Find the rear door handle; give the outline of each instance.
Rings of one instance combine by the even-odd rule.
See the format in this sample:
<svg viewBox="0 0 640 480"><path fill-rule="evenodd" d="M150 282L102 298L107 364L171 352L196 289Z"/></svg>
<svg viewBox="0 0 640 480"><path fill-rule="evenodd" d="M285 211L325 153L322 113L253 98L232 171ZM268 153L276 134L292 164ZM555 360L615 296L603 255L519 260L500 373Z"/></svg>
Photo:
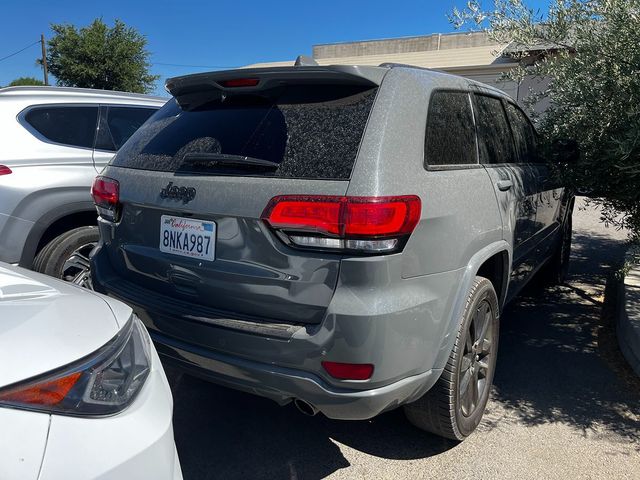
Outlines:
<svg viewBox="0 0 640 480"><path fill-rule="evenodd" d="M497 182L497 186L500 191L507 191L513 186L513 182L512 181L507 179L508 180L500 180Z"/></svg>

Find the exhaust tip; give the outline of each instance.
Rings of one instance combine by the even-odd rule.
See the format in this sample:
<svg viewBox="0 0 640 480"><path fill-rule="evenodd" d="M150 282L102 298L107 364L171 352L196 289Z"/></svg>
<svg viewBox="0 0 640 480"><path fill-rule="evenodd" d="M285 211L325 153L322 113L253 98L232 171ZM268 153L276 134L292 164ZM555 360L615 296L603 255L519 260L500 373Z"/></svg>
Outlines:
<svg viewBox="0 0 640 480"><path fill-rule="evenodd" d="M294 399L293 403L298 410L303 414L309 416L314 416L318 413L318 409L312 405L305 401L300 399Z"/></svg>

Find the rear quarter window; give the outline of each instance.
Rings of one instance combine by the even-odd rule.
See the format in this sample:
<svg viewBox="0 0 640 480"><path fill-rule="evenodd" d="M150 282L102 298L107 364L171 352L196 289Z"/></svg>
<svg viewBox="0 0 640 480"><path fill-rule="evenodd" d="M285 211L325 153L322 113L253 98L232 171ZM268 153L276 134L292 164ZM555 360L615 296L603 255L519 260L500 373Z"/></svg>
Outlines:
<svg viewBox="0 0 640 480"><path fill-rule="evenodd" d="M425 165L439 166L446 165L462 165L477 164L476 139L475 129L469 94L465 92L437 91L432 96L429 105L425 141Z"/></svg>
<svg viewBox="0 0 640 480"><path fill-rule="evenodd" d="M112 161L113 166L159 171L222 175L267 176L293 178L349 179L377 90L373 88L329 85L308 86L290 86L275 97L268 98L255 95L235 95L222 100L215 100L184 111L176 100L171 100L148 122L133 135ZM186 154L235 156L240 159L247 157L268 161L278 165L274 168L263 168L250 165L223 165L212 161L186 162Z"/></svg>
<svg viewBox="0 0 640 480"><path fill-rule="evenodd" d="M125 106L103 106L98 131L95 148L110 151L117 151L153 113L157 112L156 108Z"/></svg>
<svg viewBox="0 0 640 480"><path fill-rule="evenodd" d="M33 107L24 114L24 121L40 135L44 140L73 147L93 148L98 114L98 105L94 106L41 106Z"/></svg>

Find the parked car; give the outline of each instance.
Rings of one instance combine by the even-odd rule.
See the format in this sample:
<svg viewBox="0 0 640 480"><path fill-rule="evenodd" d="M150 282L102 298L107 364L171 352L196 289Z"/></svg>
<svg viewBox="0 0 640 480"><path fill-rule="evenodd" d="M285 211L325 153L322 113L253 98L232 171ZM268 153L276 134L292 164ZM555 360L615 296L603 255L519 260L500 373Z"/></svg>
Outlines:
<svg viewBox="0 0 640 480"><path fill-rule="evenodd" d="M143 95L88 89L52 87L11 87L0 89L0 221L0 261L19 265L86 286L89 282L88 267L88 254L98 240L96 215L89 192L94 177L103 169L114 153L149 116L165 103L166 99Z"/></svg>
<svg viewBox="0 0 640 480"><path fill-rule="evenodd" d="M0 476L3 480L54 479L131 479L135 478L182 479L173 437L171 392L157 354L144 326L127 305L53 278L5 264L0 264L0 419Z"/></svg>
<svg viewBox="0 0 640 480"><path fill-rule="evenodd" d="M547 166L537 157L535 128L513 100L498 90L457 76L405 66L385 65L380 67L308 66L237 70L186 76L168 80L167 87L174 97L130 139L93 185L93 196L100 214L101 240L91 260L95 289L128 302L148 327L162 358L185 370L224 385L269 397L282 404L292 401L305 413L321 412L333 419L366 419L404 404L409 420L424 430L461 441L477 427L485 408L496 364L500 311L543 265L549 278L559 282L568 265L573 197L550 177Z"/></svg>

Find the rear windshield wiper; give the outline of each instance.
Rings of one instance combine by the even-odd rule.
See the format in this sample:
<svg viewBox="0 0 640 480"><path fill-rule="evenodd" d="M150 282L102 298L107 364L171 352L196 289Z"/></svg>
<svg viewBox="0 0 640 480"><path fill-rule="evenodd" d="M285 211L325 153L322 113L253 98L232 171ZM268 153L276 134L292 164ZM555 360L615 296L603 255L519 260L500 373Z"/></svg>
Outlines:
<svg viewBox="0 0 640 480"><path fill-rule="evenodd" d="M252 165L260 167L267 167L275 169L279 168L279 163L271 161L247 156L239 155L216 153L194 153L186 153L183 158L185 163L195 163L202 162L212 166L224 165L243 166L247 166Z"/></svg>

